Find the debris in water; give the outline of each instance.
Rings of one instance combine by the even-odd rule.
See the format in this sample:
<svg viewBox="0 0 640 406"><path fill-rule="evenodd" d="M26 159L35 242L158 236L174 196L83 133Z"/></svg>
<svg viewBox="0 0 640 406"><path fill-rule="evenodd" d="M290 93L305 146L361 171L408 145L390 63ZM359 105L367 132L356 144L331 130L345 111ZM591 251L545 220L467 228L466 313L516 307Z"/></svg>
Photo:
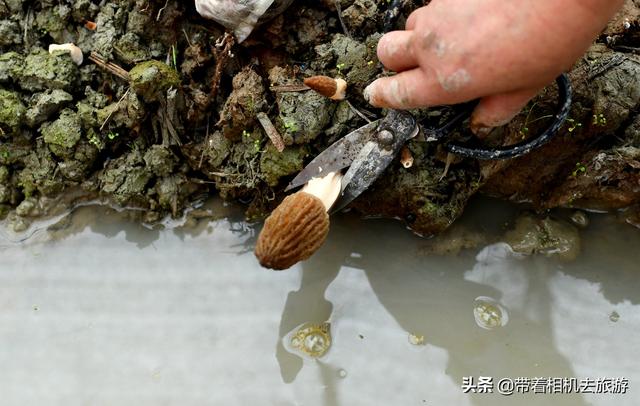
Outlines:
<svg viewBox="0 0 640 406"><path fill-rule="evenodd" d="M419 334L409 333L408 338L409 343L416 346L422 346L426 345L425 336L421 334Z"/></svg>
<svg viewBox="0 0 640 406"><path fill-rule="evenodd" d="M617 322L619 320L620 316L616 311L613 311L609 316L610 321L613 322Z"/></svg>
<svg viewBox="0 0 640 406"><path fill-rule="evenodd" d="M505 326L508 322L508 314L506 309L498 302L493 298L482 296L476 297L473 311L475 320L479 327L490 330L499 327Z"/></svg>
<svg viewBox="0 0 640 406"><path fill-rule="evenodd" d="M330 323L324 322L320 324L304 323L296 328L284 337L284 345L287 350L293 353L315 359L323 357L331 347Z"/></svg>

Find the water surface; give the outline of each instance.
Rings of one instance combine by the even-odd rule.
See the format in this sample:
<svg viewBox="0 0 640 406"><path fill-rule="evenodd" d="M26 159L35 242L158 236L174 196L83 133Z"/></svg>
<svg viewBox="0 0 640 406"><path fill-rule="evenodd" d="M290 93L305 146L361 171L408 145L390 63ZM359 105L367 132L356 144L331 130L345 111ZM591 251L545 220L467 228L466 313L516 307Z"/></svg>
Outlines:
<svg viewBox="0 0 640 406"><path fill-rule="evenodd" d="M487 237L483 244L455 255L434 255L427 240L412 235L396 221L362 220L347 214L333 218L329 240L312 259L283 273L260 269L252 253L257 229L245 223L234 209L213 202L208 208L219 220L192 219L184 225L169 222L166 228L149 229L106 207L90 206L77 209L51 231L31 229L25 241L5 230L0 238L0 391L3 405L502 405L640 405L640 231L607 216L591 215L591 225L581 232L583 250L577 261L565 262L541 256L519 257L497 238L513 219L513 208L492 203L478 203L463 219L463 224ZM630 383L626 394L466 394L461 386L465 377L505 378L626 378ZM324 358L312 359L294 352L282 340L301 324L330 322L331 346Z"/></svg>

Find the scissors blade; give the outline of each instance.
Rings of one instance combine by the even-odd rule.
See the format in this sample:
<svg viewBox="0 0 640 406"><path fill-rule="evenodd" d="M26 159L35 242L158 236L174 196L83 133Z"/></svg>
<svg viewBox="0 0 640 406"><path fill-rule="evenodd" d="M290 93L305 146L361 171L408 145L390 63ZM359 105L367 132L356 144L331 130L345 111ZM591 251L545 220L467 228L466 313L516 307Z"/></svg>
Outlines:
<svg viewBox="0 0 640 406"><path fill-rule="evenodd" d="M384 145L374 139L366 143L354 160L342 180L342 191L340 196L331 208L331 212L334 213L344 208L373 184L388 167L405 143L410 139L415 136L418 130L416 121L409 113L392 110L377 130L392 129L394 134L393 139L390 144Z"/></svg>
<svg viewBox="0 0 640 406"><path fill-rule="evenodd" d="M355 158L366 143L371 138L372 134L376 129L379 119L352 132L335 142L315 158L292 180L285 190L287 191L303 185L315 177L322 177L331 172L338 171L351 165Z"/></svg>

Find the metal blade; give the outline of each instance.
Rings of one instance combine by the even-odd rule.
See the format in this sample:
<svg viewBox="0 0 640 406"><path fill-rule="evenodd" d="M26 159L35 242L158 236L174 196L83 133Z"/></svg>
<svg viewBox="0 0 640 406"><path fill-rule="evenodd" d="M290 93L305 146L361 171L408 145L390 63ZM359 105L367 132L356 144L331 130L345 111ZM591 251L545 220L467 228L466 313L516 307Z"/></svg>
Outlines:
<svg viewBox="0 0 640 406"><path fill-rule="evenodd" d="M379 120L376 120L350 133L334 143L326 149L309 163L291 182L285 190L285 192L305 184L314 177L321 177L331 172L338 171L351 165L355 158L363 147L372 136L376 129Z"/></svg>
<svg viewBox="0 0 640 406"><path fill-rule="evenodd" d="M352 163L342 180L342 191L341 195L331 208L332 213L340 211L371 186L386 169L393 160L406 141L416 135L418 129L415 120L409 113L392 110L378 129L378 134L385 130L390 131L394 136L386 145L379 139L373 139L366 144Z"/></svg>

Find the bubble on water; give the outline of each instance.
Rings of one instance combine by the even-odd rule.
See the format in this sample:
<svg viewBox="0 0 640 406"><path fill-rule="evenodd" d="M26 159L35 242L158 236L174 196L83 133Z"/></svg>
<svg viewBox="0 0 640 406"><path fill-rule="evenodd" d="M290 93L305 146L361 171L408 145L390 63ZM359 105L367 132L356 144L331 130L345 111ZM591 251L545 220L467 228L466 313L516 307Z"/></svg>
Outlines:
<svg viewBox="0 0 640 406"><path fill-rule="evenodd" d="M338 372L338 376L343 379L347 377L347 371L343 369L340 369Z"/></svg>
<svg viewBox="0 0 640 406"><path fill-rule="evenodd" d="M482 296L475 298L473 311L475 320L478 326L485 329L492 329L504 326L508 323L508 314L506 308L493 298Z"/></svg>
<svg viewBox="0 0 640 406"><path fill-rule="evenodd" d="M409 343L416 346L422 346L426 345L425 336L421 334L419 334L409 333L408 338Z"/></svg>
<svg viewBox="0 0 640 406"><path fill-rule="evenodd" d="M609 320L612 322L617 322L620 318L620 314L615 311L613 311L609 316Z"/></svg>
<svg viewBox="0 0 640 406"><path fill-rule="evenodd" d="M320 324L308 323L304 323L294 329L283 338L283 343L286 350L294 354L309 358L315 359L323 357L327 352L331 346L330 323L326 322Z"/></svg>

